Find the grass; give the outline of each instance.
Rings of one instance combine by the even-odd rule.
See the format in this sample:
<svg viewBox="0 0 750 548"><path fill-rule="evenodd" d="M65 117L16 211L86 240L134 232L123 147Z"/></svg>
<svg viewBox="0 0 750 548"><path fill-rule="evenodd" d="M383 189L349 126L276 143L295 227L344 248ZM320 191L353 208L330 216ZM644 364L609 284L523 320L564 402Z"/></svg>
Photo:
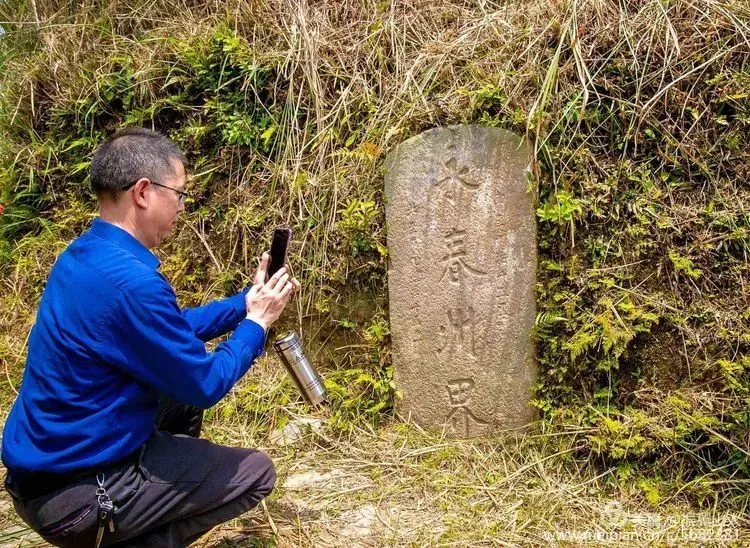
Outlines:
<svg viewBox="0 0 750 548"><path fill-rule="evenodd" d="M640 493L616 488L616 469L598 471L583 459L574 458L578 450L575 432L566 436L509 434L476 442L448 440L404 421L376 429L362 428L345 435L327 429L309 433L294 445L282 447L269 443L268 431L262 431L253 420L236 416L230 421L209 421L208 436L222 442L262 448L274 458L280 478L264 509L260 507L210 532L198 546L276 546L285 547L332 546L456 546L581 545L589 534L595 545L640 546L668 546L693 544L704 546L742 546L750 540L750 527L745 515L714 508L697 510L679 498L652 506ZM280 411L292 417L307 416L300 404L290 404ZM19 521L4 507L0 523L4 531ZM16 542L0 535L11 546L33 546L33 542ZM262 363L261 369L272 369L278 364Z"/></svg>
<svg viewBox="0 0 750 548"><path fill-rule="evenodd" d="M91 151L101 137L124 125L143 125L165 131L186 151L195 199L159 257L184 306L236 291L247 282L257 255L269 246L270 226L289 225L295 230L294 267L306 290L282 323L302 331L334 397L325 435L298 450L270 448L285 475L318 457L322 471L373 472L393 481L387 466L397 469L406 498L372 478L372 486L333 497L307 522L270 501L279 543L323 541L326 526L362 505L424 508L425 522L395 528L416 544L460 542L461 535L534 544L547 532L584 522L602 525L602 509L615 500L633 513L650 511L664 517L685 511L746 514L750 417L750 303L747 292L750 239L750 157L745 144L750 138L750 12L745 2L705 0L518 2L309 2L217 1L203 3L123 0L105 7L53 2L6 2L0 6L0 20L8 33L0 42L0 227L0 402L5 411L20 383L28 333L46 275L60 249L86 227L95 211L86 176ZM542 416L537 437L481 443L448 442L400 425L394 407L387 302L387 242L382 190L382 160L402 141L429 128L462 123L505 127L533 142L539 242L536 337L541 378L535 402ZM211 432L215 439L261 446L296 413L294 388L277 367L266 379L251 377L214 413ZM501 470L518 496L503 497L477 479L481 466ZM429 468L404 459L412 450L433 458ZM666 527L655 543L669 543L674 528ZM397 542L385 526L376 542ZM269 521L259 514L252 524L263 532ZM361 457L362 470L346 468Z"/></svg>

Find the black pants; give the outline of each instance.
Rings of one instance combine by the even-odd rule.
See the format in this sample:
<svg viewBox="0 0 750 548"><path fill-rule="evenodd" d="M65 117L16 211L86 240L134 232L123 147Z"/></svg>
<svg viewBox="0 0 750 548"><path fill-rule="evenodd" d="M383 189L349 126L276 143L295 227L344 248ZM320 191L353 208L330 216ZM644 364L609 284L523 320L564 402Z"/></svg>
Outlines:
<svg viewBox="0 0 750 548"><path fill-rule="evenodd" d="M105 487L116 508L114 515L115 532L105 531L102 546L183 547L193 542L213 527L241 514L257 504L272 491L276 478L274 466L268 456L256 450L221 446L197 438L202 422L202 410L163 400L159 408L157 431L131 460L103 469ZM97 531L96 476L92 474L78 477L64 487L44 495L27 498L10 482L6 484L17 512L28 525L50 543L62 547L80 548L93 547Z"/></svg>

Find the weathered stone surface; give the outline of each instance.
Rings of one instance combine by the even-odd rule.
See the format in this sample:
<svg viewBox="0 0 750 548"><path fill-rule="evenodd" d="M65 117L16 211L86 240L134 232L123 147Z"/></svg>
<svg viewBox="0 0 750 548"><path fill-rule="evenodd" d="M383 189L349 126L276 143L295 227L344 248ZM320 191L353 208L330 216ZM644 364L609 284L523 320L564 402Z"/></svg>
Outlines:
<svg viewBox="0 0 750 548"><path fill-rule="evenodd" d="M277 429L271 432L268 440L275 445L286 446L293 445L304 439L307 435L319 432L324 429L325 425L324 421L320 419L307 417L300 417L291 421L282 429Z"/></svg>
<svg viewBox="0 0 750 548"><path fill-rule="evenodd" d="M432 129L401 144L386 160L386 207L390 264L388 275L395 380L403 395L398 411L424 426L445 427L455 437L472 437L527 424L535 417L529 402L535 377L535 352L530 333L535 319L536 231L533 197L526 174L530 159L518 136L502 129L469 126Z"/></svg>

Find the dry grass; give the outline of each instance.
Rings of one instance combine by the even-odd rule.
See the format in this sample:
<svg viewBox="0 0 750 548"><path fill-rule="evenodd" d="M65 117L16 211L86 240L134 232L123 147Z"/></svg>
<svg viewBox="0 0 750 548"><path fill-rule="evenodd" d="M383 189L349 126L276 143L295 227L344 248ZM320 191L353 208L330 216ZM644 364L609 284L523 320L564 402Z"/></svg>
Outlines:
<svg viewBox="0 0 750 548"><path fill-rule="evenodd" d="M331 437L325 432L309 434L293 447L270 446L267 439L245 439L242 427L213 424L210 431L235 443L261 447L275 458L280 480L265 509L259 508L210 532L198 545L203 547L258 546L302 547L325 546L502 546L581 545L588 534L594 545L629 546L731 546L746 545L750 540L750 524L745 516L716 510L696 511L682 504L670 504L657 508L642 503L640 497L621 492L613 497L608 481L613 470L597 474L582 462L579 467L565 456L575 452L575 446L559 451L557 441L541 436L517 437L512 435L475 443L447 440L424 432L411 424L394 424L378 431L360 430L347 437ZM0 533L0 546L33 546L35 541L10 540L8 533ZM3 506L1 529L5 531L18 520Z"/></svg>
<svg viewBox="0 0 750 548"><path fill-rule="evenodd" d="M38 29L35 53L14 60L2 75L4 110L0 156L4 157L3 193L39 181L44 195L55 199L39 212L34 236L14 241L0 279L0 349L3 414L20 381L27 335L44 279L57 252L88 223L94 207L79 191L87 156L100 133L129 122L170 130L195 159L192 184L201 194L161 258L184 303L206 300L223 293L226 281L250 272L253 258L268 245L266 226L284 223L296 228L295 267L305 282L305 295L286 322L327 337L347 315L331 312L351 287L383 295L386 258L374 252L352 257L350 235L341 229L342 212L350 202L376 200L379 215L363 228L374 244L385 245L380 166L385 154L404 139L433 126L467 122L508 127L526 135L534 144L539 195L548 197L561 189L585 200L586 216L540 225L545 262L558 262L565 272L547 273L541 284L564 295L563 302L540 302L543 310L567 316L568 327L553 326L561 347L610 312L601 302L627 300L661 317L661 340L642 351L644 341L619 371L598 369L605 341L599 340L579 361L548 344L541 353L551 380L553 365L571 369L555 388L571 388L589 404L595 391L623 382L605 405L633 404L655 416L654 429L679 422L665 403L677 388L685 388L692 408L737 427L731 416L748 408L741 395L718 382L716 361L748 354L748 240L746 224L750 167L746 82L736 75L746 70L750 56L750 10L745 2L705 0L471 2L465 1L347 1L109 2L105 8L82 1L73 17L70 3L37 0L29 11L9 2L0 7L0 20L29 16L21 27ZM615 520L622 529L655 531L652 545L679 545L679 524L666 518L693 514L681 489L673 490L658 509L649 504L642 490L616 478L616 471L576 448L590 431L521 438L510 436L476 443L448 441L390 419L383 428L368 430L357 420L348 436L332 427L292 448L269 445L269 432L303 410L286 402L276 406L281 370L266 363L256 372L257 383L242 386L214 412L209 432L216 441L266 448L278 464L281 482L268 507L219 530L206 544L221 544L220 535L253 533L281 546L356 545L543 545L554 531L609 531ZM271 67L273 80L262 86L245 73L237 90L252 108L271 112L277 127L267 152L246 145L206 143L196 136L212 123L204 105L190 100L170 111L163 103L176 90L166 82L187 86L194 77L186 56L223 25L242 42L229 61ZM697 481L714 465L702 451L724 435L713 421L698 447L660 448L666 464L702 465ZM123 72L123 58L132 70L123 91L133 92L135 106L157 104L180 122L113 106L104 86ZM329 370L371 366L362 329L371 318L366 316L352 336L363 352L339 352ZM724 486L740 490L747 481L741 472L727 480L711 478L706 485L717 492L708 521L716 525L726 516ZM668 251L692 258L702 277L693 278L671 265ZM67 132L84 141L73 155L55 140ZM725 445L747 455L747 439L731 438ZM604 249L594 263L582 242L597 243ZM15 522L7 506L0 506L0 528ZM606 290L599 274L620 274ZM621 235L633 226L643 231L632 238ZM747 522L736 526L747 543ZM345 530L360 521L362 531ZM614 544L645 545L636 540Z"/></svg>
<svg viewBox="0 0 750 548"><path fill-rule="evenodd" d="M504 125L528 133L536 152L535 172L541 189L592 192L577 165L579 153L600 155L590 161L593 178L628 176L612 160L629 158L647 146L641 130L653 127L664 133L664 142L652 159L653 169L687 162L690 177L704 179L726 195L743 192L738 180L722 181L723 173L747 174L747 154L715 156L719 165L705 166L705 126L709 99L695 83L708 69L713 75L740 63L750 46L747 8L739 2L681 0L677 2L578 0L563 2L379 2L233 1L195 5L189 2L138 4L119 2L109 4L104 25L99 7L81 5L71 19L66 3L40 2L27 15L39 34L37 53L11 66L4 83L18 103L7 105L15 131L25 130L41 141L45 124L55 125L53 112L73 112L78 133L96 136L103 129L96 111L110 108L101 84L121 74L125 58L131 71L127 90L138 104L148 105L165 100L166 82L189 78L181 44L193 43L225 24L242 40L241 60L274 69L275 82L263 90L245 74L240 90L253 109L266 110L274 116L273 154L263 154L241 146L222 146L216 157L199 159L193 181L200 186L214 173L222 174L202 203L210 210L223 208L221 223L197 208L190 211L171 251L203 250L195 260L213 281L250 270L262 226L281 222L295 227L299 270L309 284L297 318L299 322L321 308L320 298L331 299L333 282L345 282L368 264L348 258L345 237L337 226L342 209L353 200L381 199L380 163L385 152L422 129L468 121ZM68 160L33 144L22 146L9 140L3 146L21 171ZM669 187L660 201L669 208L658 222L698 212L709 196L694 194L700 204ZM193 154L201 154L204 143L189 140L188 125L199 131L203 106L185 105L181 129L167 126ZM49 175L51 193L80 183L82 172ZM619 145L597 132L610 126L616 117L629 137ZM116 123L163 124L156 116L137 118L113 110ZM376 242L385 244L381 203L380 214L371 227ZM591 204L596 220L611 203L611 196ZM213 288L204 283L189 289L192 300ZM74 233L88 218L77 216L63 236ZM622 65L635 81L608 75ZM583 119L594 110L603 113L599 126ZM575 222L571 220L565 236L575 245ZM556 149L567 151L566 158L553 157L551 135ZM700 344L699 338L685 328L685 336ZM677 296L689 288L673 287Z"/></svg>
<svg viewBox="0 0 750 548"><path fill-rule="evenodd" d="M272 442L272 428L257 416L232 413L229 418L222 418L224 408L237 406L236 398L243 398L241 385L208 414L206 437L220 443L260 448L272 456L278 471L277 487L264 505L211 531L196 545L205 548L252 546L307 547L332 546L378 547L383 546L533 546L553 545L666 546L742 546L750 542L750 522L744 514L723 510L719 504L698 511L681 496L654 505L647 502L639 489L621 488L615 467L601 470L579 455L582 430L551 434L509 432L490 439L467 441L451 440L406 421L393 420L379 429L357 428L346 434L329 427L308 431L295 442L283 446ZM0 496L0 547L47 546L19 522L3 492ZM282 368L275 358L263 358L256 368L261 394L277 389ZM290 403L273 410L291 421L301 418L327 419L325 410L310 416L303 404Z"/></svg>

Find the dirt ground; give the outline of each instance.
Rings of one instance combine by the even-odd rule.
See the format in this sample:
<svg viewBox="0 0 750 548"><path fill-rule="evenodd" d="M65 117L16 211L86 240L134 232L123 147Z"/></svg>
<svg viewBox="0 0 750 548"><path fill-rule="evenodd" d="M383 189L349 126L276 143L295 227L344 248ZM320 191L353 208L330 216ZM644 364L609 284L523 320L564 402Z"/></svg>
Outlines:
<svg viewBox="0 0 750 548"><path fill-rule="evenodd" d="M696 510L673 498L653 507L638 493L612 489L613 470L597 471L577 467L568 456L576 447L551 453L551 440L538 435L508 436L479 441L453 441L425 432L413 424L393 423L378 430L365 429L333 436L322 421L310 416L296 416L284 432L273 432L264 440L256 439L256 430L235 424L229 427L209 422L207 437L223 443L243 443L266 450L275 460L279 478L275 491L264 504L210 532L196 545L206 548L245 546L314 547L325 546L367 547L382 546L541 546L545 545L680 546L741 546L750 544L750 529L747 517L724 512ZM0 547L47 546L40 538L26 528L15 515L6 493L0 494Z"/></svg>

